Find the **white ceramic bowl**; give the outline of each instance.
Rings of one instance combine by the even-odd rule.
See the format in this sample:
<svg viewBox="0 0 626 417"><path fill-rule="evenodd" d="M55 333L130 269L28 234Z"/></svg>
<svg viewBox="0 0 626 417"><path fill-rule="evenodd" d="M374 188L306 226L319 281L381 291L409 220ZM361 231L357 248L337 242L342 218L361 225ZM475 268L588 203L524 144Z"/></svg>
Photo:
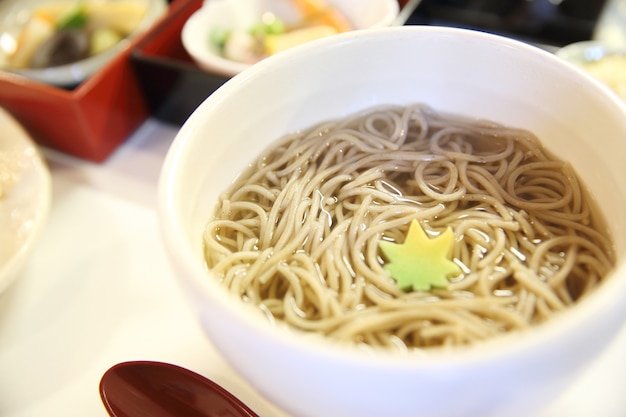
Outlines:
<svg viewBox="0 0 626 417"><path fill-rule="evenodd" d="M0 108L0 231L0 292L6 290L19 276L29 257L47 220L51 202L51 180L48 168L31 138L16 120L4 110Z"/></svg>
<svg viewBox="0 0 626 417"><path fill-rule="evenodd" d="M626 110L623 104L592 78L552 54L507 38L450 28L424 27L396 27L352 32L313 42L264 60L230 80L203 103L180 130L166 158L159 186L159 215L165 241L180 280L208 336L234 368L271 401L294 416L363 417L461 417L530 416L563 391L612 339L626 318L626 166ZM573 164L603 209L616 244L617 267L598 290L564 314L526 333L503 336L480 346L452 351L435 350L413 355L365 352L354 348L340 348L323 339L301 337L274 326L226 293L206 269L203 257L202 230L215 208L219 194L229 186L237 174L271 143L286 133L381 103L407 104L420 101L440 110L493 120L508 125L525 128L537 134L549 150Z"/></svg>
<svg viewBox="0 0 626 417"><path fill-rule="evenodd" d="M181 36L184 47L200 68L210 72L229 77L234 75L249 67L250 64L223 58L209 41L211 34L216 28L227 29L247 30L260 21L261 15L265 12L270 11L288 23L297 21L299 15L292 5L287 1L281 0L207 0L202 7L191 16L184 25ZM328 3L338 8L355 29L373 28L392 25L400 10L397 0L328 0Z"/></svg>
<svg viewBox="0 0 626 417"><path fill-rule="evenodd" d="M591 40L573 43L560 48L556 53L557 56L581 68L600 81L612 90L626 102L626 47L598 40Z"/></svg>
<svg viewBox="0 0 626 417"><path fill-rule="evenodd" d="M147 11L138 26L132 34L114 46L101 53L70 64L40 69L24 68L12 68L3 64L3 58L4 50L3 43L16 38L22 27L30 18L32 9L38 5L68 0L3 0L0 4L0 69L21 75L33 80L61 87L73 87L88 78L117 56L120 52L129 47L131 40L147 30L167 11L167 0L139 0L147 5ZM119 0L95 0L102 2L115 2Z"/></svg>

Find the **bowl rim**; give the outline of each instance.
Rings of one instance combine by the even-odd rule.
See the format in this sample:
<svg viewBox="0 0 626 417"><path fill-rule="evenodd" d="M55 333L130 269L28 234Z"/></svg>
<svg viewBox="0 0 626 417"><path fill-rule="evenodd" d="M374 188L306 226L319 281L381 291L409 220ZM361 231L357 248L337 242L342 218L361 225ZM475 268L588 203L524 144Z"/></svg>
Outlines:
<svg viewBox="0 0 626 417"><path fill-rule="evenodd" d="M0 119L3 123L6 130L11 132L14 140L26 155L31 164L28 168L35 177L37 192L35 202L31 205L35 208L36 214L31 220L32 224L28 234L22 243L4 265L0 265L0 294L9 288L14 281L16 281L34 246L42 233L50 213L52 201L52 181L51 174L42 154L35 143L22 126L4 109L0 106Z"/></svg>
<svg viewBox="0 0 626 417"><path fill-rule="evenodd" d="M207 2L190 16L186 21L183 26L181 34L181 40L184 48L197 63L201 67L208 71L214 71L223 75L232 76L248 68L252 64L248 64L227 59L217 54L211 53L210 49L203 47L197 40L202 37L197 34L198 29L203 27L203 20L207 14L211 13L215 3ZM222 2L225 0L217 0Z"/></svg>
<svg viewBox="0 0 626 417"><path fill-rule="evenodd" d="M247 326L252 326L261 333L281 344L298 351L306 351L344 362L348 361L367 368L392 369L398 372L412 373L418 369L433 368L453 368L461 365L479 365L486 362L509 361L523 351L536 351L547 340L559 339L562 335L572 333L584 319L607 311L610 306L615 306L619 297L626 289L626 259L619 262L604 283L573 308L569 308L560 315L540 325L532 327L529 332L515 332L492 338L482 343L451 349L416 350L415 354L398 355L397 351L384 349L364 350L351 344L346 345L333 342L323 337L302 337L302 333L274 325L231 295L211 277L208 271L200 265L194 251L176 220L177 200L171 196L176 195L178 170L188 151L185 144L195 136L202 118L221 102L263 73L288 61L297 61L299 56L357 39L398 34L435 33L444 36L465 36L522 50L541 57L552 65L560 67L570 72L579 80L599 87L603 98L626 115L626 106L593 78L549 52L532 45L506 37L462 28L427 26L404 26L369 29L349 32L310 42L297 48L265 59L232 78L206 99L181 127L166 156L159 179L157 209L162 235L171 259L177 267L176 277L183 285L192 287L195 292L206 293L217 292L220 296L211 296L212 300ZM625 315L620 313L620 324Z"/></svg>

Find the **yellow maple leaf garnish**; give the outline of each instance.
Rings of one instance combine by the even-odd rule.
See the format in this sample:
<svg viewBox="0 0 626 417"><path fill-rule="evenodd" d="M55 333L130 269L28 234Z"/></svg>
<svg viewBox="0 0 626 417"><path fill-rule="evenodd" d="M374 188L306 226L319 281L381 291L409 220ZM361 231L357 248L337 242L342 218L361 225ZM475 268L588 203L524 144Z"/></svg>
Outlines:
<svg viewBox="0 0 626 417"><path fill-rule="evenodd" d="M446 288L449 282L448 278L461 274L461 268L451 260L455 239L451 229L447 228L444 233L432 239L428 237L418 221L413 220L403 244L383 241L379 241L379 246L383 254L388 261L383 267L395 280L399 288L405 291L413 290L418 291L427 291L433 288Z"/></svg>

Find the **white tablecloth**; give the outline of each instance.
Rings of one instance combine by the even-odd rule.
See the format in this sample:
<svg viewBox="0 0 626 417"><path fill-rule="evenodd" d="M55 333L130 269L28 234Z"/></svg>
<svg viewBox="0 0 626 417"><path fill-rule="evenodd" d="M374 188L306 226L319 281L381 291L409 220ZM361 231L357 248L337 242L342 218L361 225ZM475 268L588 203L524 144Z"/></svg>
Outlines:
<svg viewBox="0 0 626 417"><path fill-rule="evenodd" d="M200 373L223 385L249 405L263 417L287 417L282 412L264 400L227 365L204 336L179 290L163 246L156 218L156 191L161 162L178 128L150 118L118 151L102 164L95 164L45 150L53 178L53 204L48 224L22 277L7 291L0 295L0 417L80 416L85 417L103 417L107 415L100 401L98 387L101 375L112 365L126 360L155 360L175 363ZM626 326L618 338L569 390L539 417L622 417L626 415Z"/></svg>

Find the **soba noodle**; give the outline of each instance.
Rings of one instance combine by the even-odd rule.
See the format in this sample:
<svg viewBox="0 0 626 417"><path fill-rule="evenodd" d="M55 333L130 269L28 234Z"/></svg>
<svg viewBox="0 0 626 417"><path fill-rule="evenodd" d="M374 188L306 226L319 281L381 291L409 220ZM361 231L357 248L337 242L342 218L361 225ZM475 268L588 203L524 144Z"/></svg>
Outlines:
<svg viewBox="0 0 626 417"><path fill-rule="evenodd" d="M615 263L612 244L582 184L569 164L551 157L531 133L491 123L438 114L425 105L374 107L345 119L323 123L308 130L289 135L273 146L222 196L214 217L207 225L204 237L206 264L232 292L249 303L259 306L269 317L305 331L318 332L340 341L379 346L418 348L469 344L540 323L575 303L599 283ZM436 236L450 226L455 236L454 261L462 268L462 275L451 279L447 288L428 291L401 291L383 267L385 261L378 247L379 240L402 242L413 219L417 219L429 235Z"/></svg>

